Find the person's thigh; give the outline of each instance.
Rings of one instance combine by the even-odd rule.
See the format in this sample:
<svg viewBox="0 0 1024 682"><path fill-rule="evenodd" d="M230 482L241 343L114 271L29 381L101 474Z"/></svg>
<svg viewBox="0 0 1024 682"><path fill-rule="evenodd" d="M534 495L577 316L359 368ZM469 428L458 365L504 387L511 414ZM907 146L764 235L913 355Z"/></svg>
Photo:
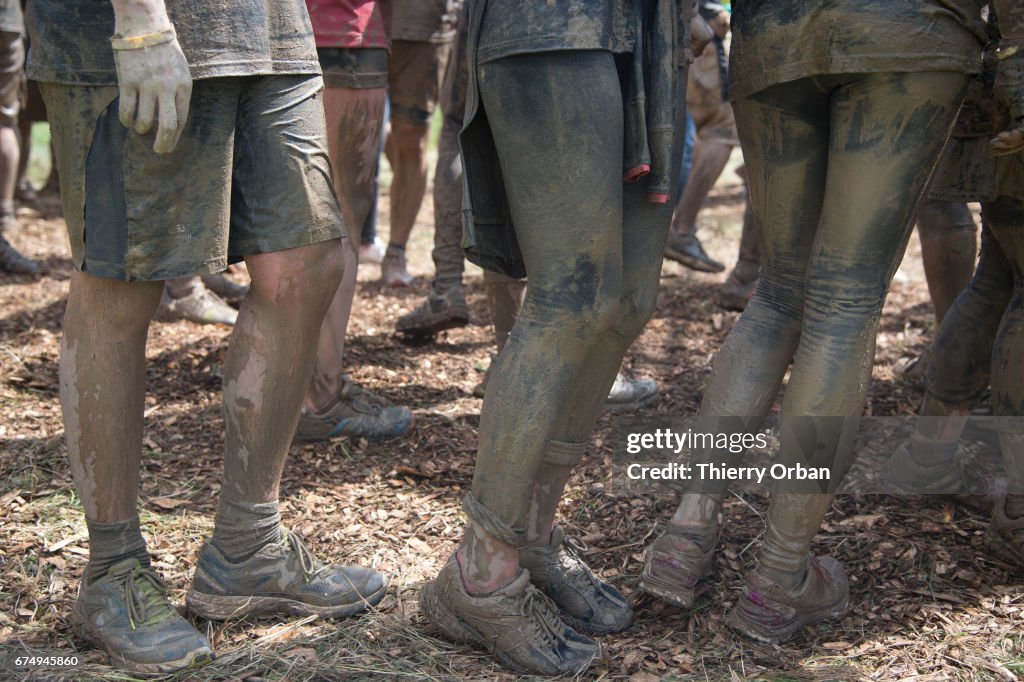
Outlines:
<svg viewBox="0 0 1024 682"><path fill-rule="evenodd" d="M231 229L228 250L233 260L253 254L284 250L344 237L345 228L335 191L327 148L327 135L322 96L323 85L320 76L266 76L248 79L238 105L231 191Z"/></svg>
<svg viewBox="0 0 1024 682"><path fill-rule="evenodd" d="M480 95L493 133L513 221L530 283L524 315L535 305L581 313L600 303L618 299L621 292L622 268L623 194L622 184L623 112L618 76L613 54L601 51L562 51L505 58L478 66Z"/></svg>
<svg viewBox="0 0 1024 682"><path fill-rule="evenodd" d="M391 58L389 64L389 92L392 120L414 126L428 126L438 102L440 87L452 43L433 43L416 41L396 40L392 44Z"/></svg>
<svg viewBox="0 0 1024 682"><path fill-rule="evenodd" d="M160 280L219 271L227 266L229 198L237 101L244 78L220 78L195 81L189 120L176 148L170 154L156 154L152 149L154 133L139 135L120 124L117 87L41 84L51 123L51 133L62 181L62 196L75 266L91 275L126 280Z"/></svg>

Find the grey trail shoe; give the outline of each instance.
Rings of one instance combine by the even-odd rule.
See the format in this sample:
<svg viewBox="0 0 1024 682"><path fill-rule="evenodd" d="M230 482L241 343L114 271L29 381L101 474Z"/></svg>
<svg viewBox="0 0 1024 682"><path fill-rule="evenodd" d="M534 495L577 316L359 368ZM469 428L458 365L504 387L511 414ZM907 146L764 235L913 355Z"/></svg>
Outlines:
<svg viewBox="0 0 1024 682"><path fill-rule="evenodd" d="M697 542L683 534L682 529L676 526L668 525L664 533L655 540L645 551L643 568L639 585L641 590L659 599L684 608L692 607L700 581L709 576L713 571L714 545L707 551L703 550Z"/></svg>
<svg viewBox="0 0 1024 682"><path fill-rule="evenodd" d="M817 622L841 617L847 610L849 594L847 578L840 562L831 557L818 558L811 556L803 583L791 593L754 570L747 574L746 589L726 619L729 626L754 640L768 644L785 642L801 628Z"/></svg>
<svg viewBox="0 0 1024 682"><path fill-rule="evenodd" d="M388 246L384 256L381 262L381 281L385 286L392 287L406 287L410 285L412 281L412 276L407 272L405 252L403 249Z"/></svg>
<svg viewBox="0 0 1024 682"><path fill-rule="evenodd" d="M649 379L629 379L620 371L616 376L615 381L606 399L606 409L614 411L630 411L652 403L657 399L658 385L656 381Z"/></svg>
<svg viewBox="0 0 1024 682"><path fill-rule="evenodd" d="M169 673L206 664L214 658L211 644L169 604L166 598L166 586L151 568L143 567L136 558L130 558L111 566L106 574L90 584L83 578L82 587L71 614L72 628L79 636L105 651L109 656L113 665L138 674L154 674Z"/></svg>
<svg viewBox="0 0 1024 682"><path fill-rule="evenodd" d="M167 292L165 287L155 318L161 321L174 321L185 320L200 324L213 324L234 325L237 319L238 312L226 303L218 296L204 286L199 286L186 296L179 298L172 298Z"/></svg>
<svg viewBox="0 0 1024 682"><path fill-rule="evenodd" d="M583 560L580 550L567 539L563 529L557 525L552 531L548 546L519 548L520 566L529 572L531 583L553 601L563 617L574 629L591 634L606 634L626 630L633 623L633 610L628 600L617 590L597 577Z"/></svg>
<svg viewBox="0 0 1024 682"><path fill-rule="evenodd" d="M414 415L408 408L390 405L382 398L368 391L358 384L346 378L342 390L337 398L321 412L317 413L302 408L294 441L299 442L316 442L344 436L374 440L384 440L401 437L408 433L414 426Z"/></svg>
<svg viewBox="0 0 1024 682"><path fill-rule="evenodd" d="M265 545L253 556L243 562L231 563L208 539L201 550L192 586L187 595L186 604L191 611L209 620L223 620L248 616L259 617L283 615L342 617L366 610L383 599L386 588L385 578L379 572L367 568L326 564L316 559L295 533L282 529L282 542Z"/></svg>
<svg viewBox="0 0 1024 682"><path fill-rule="evenodd" d="M552 676L577 674L586 669L599 654L600 649L597 643L578 633L560 620L556 606L530 582L530 573L525 569L509 585L490 593L477 596L466 592L454 553L438 576L422 588L420 595L420 609L424 616L450 639L460 643L471 643L489 650L502 665L517 672Z"/></svg>
<svg viewBox="0 0 1024 682"><path fill-rule="evenodd" d="M24 256L14 248L7 239L0 234L0 271L12 274L31 274L37 272L39 265L34 261L29 259Z"/></svg>
<svg viewBox="0 0 1024 682"><path fill-rule="evenodd" d="M249 286L239 284L227 277L222 273L211 273L213 274L202 275L201 279L206 288L218 296L225 302L235 307L243 301L249 290Z"/></svg>
<svg viewBox="0 0 1024 682"><path fill-rule="evenodd" d="M417 308L397 320L395 327L397 332L414 337L432 337L441 332L446 330L465 326L469 324L469 312L462 287L454 287L443 293L438 293L432 290L425 301Z"/></svg>

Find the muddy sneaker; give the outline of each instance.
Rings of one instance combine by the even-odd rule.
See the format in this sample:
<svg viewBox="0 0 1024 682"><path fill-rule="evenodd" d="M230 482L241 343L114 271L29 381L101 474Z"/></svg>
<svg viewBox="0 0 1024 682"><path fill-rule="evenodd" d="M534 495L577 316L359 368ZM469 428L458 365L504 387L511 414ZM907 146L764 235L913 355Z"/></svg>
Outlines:
<svg viewBox="0 0 1024 682"><path fill-rule="evenodd" d="M757 277L748 282L743 282L733 271L718 290L718 300L719 306L727 310L742 312L750 301L756 289Z"/></svg>
<svg viewBox="0 0 1024 682"><path fill-rule="evenodd" d="M451 640L460 643L471 643L489 650L502 665L517 672L552 676L577 674L586 669L599 654L600 649L597 643L578 633L560 620L556 606L530 582L530 573L524 569L509 585L493 592L477 596L469 594L464 586L454 553L438 576L422 588L419 600L421 613Z"/></svg>
<svg viewBox="0 0 1024 682"><path fill-rule="evenodd" d="M462 287L454 287L443 293L438 293L432 290L425 301L417 308L397 320L395 327L397 332L413 337L432 337L445 330L466 326L469 322L469 312Z"/></svg>
<svg viewBox="0 0 1024 682"><path fill-rule="evenodd" d="M704 250L698 239L694 236L685 236L672 231L669 235L665 250L666 257L694 270L703 272L716 273L724 271L725 265L711 258Z"/></svg>
<svg viewBox="0 0 1024 682"><path fill-rule="evenodd" d="M234 306L240 304L247 294L249 290L249 286L238 284L221 273L214 273L201 276L201 280L207 289L215 294L228 304Z"/></svg>
<svg viewBox="0 0 1024 682"><path fill-rule="evenodd" d="M156 320L168 322L185 320L200 324L213 324L234 325L239 313L203 285L195 288L190 294L181 298L172 298L165 289L155 316Z"/></svg>
<svg viewBox="0 0 1024 682"><path fill-rule="evenodd" d="M745 591L726 619L728 626L757 641L768 644L785 642L802 627L824 620L840 618L847 610L849 594L847 578L841 563L832 557L819 558L810 556L805 581L792 593L754 571L747 574Z"/></svg>
<svg viewBox="0 0 1024 682"><path fill-rule="evenodd" d="M384 399L368 391L358 384L346 378L340 394L323 411L315 413L302 407L295 437L296 442L316 442L344 436L374 440L385 440L405 436L414 426L414 416L408 408L389 405Z"/></svg>
<svg viewBox="0 0 1024 682"><path fill-rule="evenodd" d="M166 586L151 568L144 567L134 557L111 566L106 575L89 584L85 578L70 618L73 630L83 638L108 653L113 665L135 673L148 674L169 673L206 664L214 658L211 644L169 604L166 598Z"/></svg>
<svg viewBox="0 0 1024 682"><path fill-rule="evenodd" d="M36 272L39 266L36 262L27 258L15 249L6 238L0 235L0 271L12 274L31 274Z"/></svg>
<svg viewBox="0 0 1024 682"><path fill-rule="evenodd" d="M947 461L940 461L931 466L920 463L911 455L911 443L903 443L896 450L891 458L886 462L882 478L884 487L889 494L942 495L949 496L962 504L987 512L993 510L1006 491L1006 479L980 465L976 460L967 456L963 449L958 447L956 456Z"/></svg>
<svg viewBox="0 0 1024 682"><path fill-rule="evenodd" d="M644 564L639 584L641 590L663 601L685 608L691 607L699 590L700 581L709 576L713 571L714 545L705 552L696 541L684 535L681 528L669 524L664 533L645 549Z"/></svg>
<svg viewBox="0 0 1024 682"><path fill-rule="evenodd" d="M523 547L519 549L519 565L529 572L531 583L553 601L558 608L562 617L576 630L592 634L606 634L626 630L633 622L633 610L628 600L617 590L594 575L583 559L581 549L566 539L564 531L559 525L552 529L549 545L538 547Z"/></svg>
<svg viewBox="0 0 1024 682"><path fill-rule="evenodd" d="M192 612L211 620L282 615L344 617L367 609L380 602L385 593L386 583L381 573L368 568L327 564L317 560L296 534L282 528L282 542L266 544L253 556L243 562L231 563L209 540L205 542L199 556L192 586L185 601Z"/></svg>
<svg viewBox="0 0 1024 682"><path fill-rule="evenodd" d="M1006 562L1020 569L1024 569L1024 518L1011 519L1005 513L1005 498L993 506L990 523L986 533L985 539L991 553Z"/></svg>
<svg viewBox="0 0 1024 682"><path fill-rule="evenodd" d="M629 411L638 409L655 401L658 393L658 385L656 381L648 379L629 379L621 372L616 375L615 381L606 399L606 408L615 411Z"/></svg>
<svg viewBox="0 0 1024 682"><path fill-rule="evenodd" d="M26 206L38 209L40 202L39 196L31 182L28 178L22 178L16 186L14 196L16 200Z"/></svg>
<svg viewBox="0 0 1024 682"><path fill-rule="evenodd" d="M381 262L381 281L385 286L392 287L406 287L410 285L412 281L412 277L407 271L405 253L404 249L399 248L389 245Z"/></svg>

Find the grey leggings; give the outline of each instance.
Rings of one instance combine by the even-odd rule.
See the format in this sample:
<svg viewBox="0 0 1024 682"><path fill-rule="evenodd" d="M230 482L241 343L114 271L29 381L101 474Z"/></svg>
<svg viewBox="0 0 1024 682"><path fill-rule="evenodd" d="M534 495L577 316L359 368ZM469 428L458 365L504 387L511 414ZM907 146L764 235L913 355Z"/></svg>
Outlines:
<svg viewBox="0 0 1024 682"><path fill-rule="evenodd" d="M625 351L649 319L656 301L663 250L673 205L647 203L643 184L623 185L623 106L616 56L604 51L562 51L511 57L478 66L480 96L491 127L529 282L523 309L494 368L482 410L478 457L472 490L481 503L514 528L525 527L530 492L549 441L582 442L590 435Z"/></svg>

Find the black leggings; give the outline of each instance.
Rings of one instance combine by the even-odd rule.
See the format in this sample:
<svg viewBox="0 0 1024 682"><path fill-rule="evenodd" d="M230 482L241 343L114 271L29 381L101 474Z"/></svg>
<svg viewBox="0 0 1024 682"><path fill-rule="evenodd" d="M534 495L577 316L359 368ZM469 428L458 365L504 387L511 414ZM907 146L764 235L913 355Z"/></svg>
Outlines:
<svg viewBox="0 0 1024 682"><path fill-rule="evenodd" d="M548 441L583 442L589 437L626 350L652 315L657 296L662 255L673 205L647 203L643 183L623 185L623 104L615 55L602 51L560 51L505 58L478 66L479 91L494 137L509 202L529 281L525 303L490 379L481 416L479 451L473 487L475 496L497 516L518 529L525 525L530 494Z"/></svg>

